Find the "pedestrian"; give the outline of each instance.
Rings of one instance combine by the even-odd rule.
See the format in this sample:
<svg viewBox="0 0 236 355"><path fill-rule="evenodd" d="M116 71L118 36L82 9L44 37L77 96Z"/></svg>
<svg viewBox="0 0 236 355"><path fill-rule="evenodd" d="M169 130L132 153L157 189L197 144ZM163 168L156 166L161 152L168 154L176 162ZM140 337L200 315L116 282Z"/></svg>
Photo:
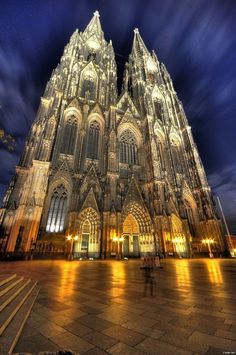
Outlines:
<svg viewBox="0 0 236 355"><path fill-rule="evenodd" d="M153 295L155 279L154 276L154 258L148 257L145 258L145 262L146 261L144 269L143 267L144 277L144 298L147 294L148 288L150 289L150 294L153 298L154 294Z"/></svg>

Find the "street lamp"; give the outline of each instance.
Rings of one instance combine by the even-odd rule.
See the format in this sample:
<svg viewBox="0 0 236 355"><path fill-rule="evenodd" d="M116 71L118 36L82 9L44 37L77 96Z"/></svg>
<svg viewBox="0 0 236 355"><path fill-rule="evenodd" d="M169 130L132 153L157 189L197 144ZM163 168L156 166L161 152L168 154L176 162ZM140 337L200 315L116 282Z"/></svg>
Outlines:
<svg viewBox="0 0 236 355"><path fill-rule="evenodd" d="M70 252L68 258L68 260L72 261L73 259L73 255L74 241L77 241L78 240L78 236L77 235L75 236L69 235L66 237L67 241L70 241Z"/></svg>
<svg viewBox="0 0 236 355"><path fill-rule="evenodd" d="M214 258L214 256L211 249L211 244L215 243L215 241L211 238L206 238L202 240L203 245L204 244L207 244L209 253L209 257L211 258Z"/></svg>
<svg viewBox="0 0 236 355"><path fill-rule="evenodd" d="M119 245L120 247L120 242L123 242L124 238L125 237L120 236L122 237L113 236L112 238L113 242L117 242L117 256L118 260L120 259L119 252L120 254L119 248L120 250Z"/></svg>

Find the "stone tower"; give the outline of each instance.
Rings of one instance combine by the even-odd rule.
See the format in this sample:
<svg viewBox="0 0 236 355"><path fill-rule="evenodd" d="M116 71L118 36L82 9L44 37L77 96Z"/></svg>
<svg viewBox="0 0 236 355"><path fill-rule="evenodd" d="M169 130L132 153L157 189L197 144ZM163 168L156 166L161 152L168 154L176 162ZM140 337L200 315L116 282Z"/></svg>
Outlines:
<svg viewBox="0 0 236 355"><path fill-rule="evenodd" d="M202 251L202 239L211 237L215 241L213 249L219 252L224 250L224 242L222 238L221 223L217 218L203 166L182 106L173 87L172 81L164 65L159 62L155 54L148 51L137 29L135 29L132 50L125 68L121 95L117 95L117 74L113 46L104 39L98 12L96 12L84 32L75 31L65 49L60 62L48 82L35 120L30 131L15 175L6 194L1 212L2 234L7 252L30 250L50 246L51 250L61 251L66 245L66 236L76 236L73 246L75 256L107 257L116 255L135 256L161 251L167 255L191 256Z"/></svg>

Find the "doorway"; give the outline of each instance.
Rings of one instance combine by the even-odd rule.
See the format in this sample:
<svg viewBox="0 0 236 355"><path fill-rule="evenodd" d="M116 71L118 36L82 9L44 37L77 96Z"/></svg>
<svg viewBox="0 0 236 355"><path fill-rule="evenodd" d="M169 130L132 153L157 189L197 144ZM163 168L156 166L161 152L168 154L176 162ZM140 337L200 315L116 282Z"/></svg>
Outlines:
<svg viewBox="0 0 236 355"><path fill-rule="evenodd" d="M123 238L124 236L123 249L124 257L139 257L140 255L140 239L139 226L137 221L133 215L129 214L125 219L123 225Z"/></svg>

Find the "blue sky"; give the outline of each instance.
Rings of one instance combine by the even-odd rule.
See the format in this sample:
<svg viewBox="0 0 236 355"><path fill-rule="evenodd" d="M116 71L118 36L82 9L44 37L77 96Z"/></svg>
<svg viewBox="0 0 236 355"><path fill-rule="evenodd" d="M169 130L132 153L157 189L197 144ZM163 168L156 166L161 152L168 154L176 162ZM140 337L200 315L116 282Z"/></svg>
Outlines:
<svg viewBox="0 0 236 355"><path fill-rule="evenodd" d="M134 28L138 27L147 46L150 50L154 49L160 61L164 62L172 77L177 94L182 101L210 183L214 195L219 195L232 231L236 233L236 141L235 136L236 126L235 122L236 100L236 2L227 0L223 1L213 0L145 0L108 0L43 0L2 0L1 4L0 21L0 126L17 139L16 149L12 154L4 146L0 145L0 200L13 174L31 124L35 117L39 101L52 70L58 63L64 47L75 29L83 30L91 18L94 11L99 9L103 29L107 40L112 39L118 62L118 74L122 75L123 65L131 50Z"/></svg>

